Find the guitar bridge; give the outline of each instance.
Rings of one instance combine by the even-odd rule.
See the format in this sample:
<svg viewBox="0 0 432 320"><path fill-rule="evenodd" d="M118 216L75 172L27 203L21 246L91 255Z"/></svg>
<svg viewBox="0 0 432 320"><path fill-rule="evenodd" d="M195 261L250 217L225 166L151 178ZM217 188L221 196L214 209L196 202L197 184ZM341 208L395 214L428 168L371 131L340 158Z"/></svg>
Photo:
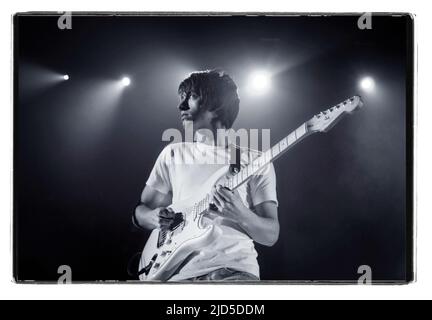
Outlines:
<svg viewBox="0 0 432 320"><path fill-rule="evenodd" d="M174 220L169 229L161 229L159 233L158 241L157 242L157 246L158 248L162 246L165 242L169 233L174 231L179 227L181 226L184 221L183 214L179 212L175 214Z"/></svg>
<svg viewBox="0 0 432 320"><path fill-rule="evenodd" d="M162 246L164 243L166 239L167 234L169 231L168 229L164 229L160 231L159 234L158 238L157 245L158 248Z"/></svg>

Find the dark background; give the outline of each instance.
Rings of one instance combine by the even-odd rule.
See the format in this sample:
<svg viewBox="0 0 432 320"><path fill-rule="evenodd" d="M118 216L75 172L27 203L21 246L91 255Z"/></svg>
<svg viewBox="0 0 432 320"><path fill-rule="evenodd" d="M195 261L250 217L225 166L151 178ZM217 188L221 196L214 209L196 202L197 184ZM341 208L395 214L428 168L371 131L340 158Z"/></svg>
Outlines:
<svg viewBox="0 0 432 320"><path fill-rule="evenodd" d="M342 121L328 133L312 136L275 162L281 231L278 243L270 248L257 245L262 280L356 280L358 267L365 264L372 267L374 280L404 280L409 269L408 254L406 179L406 118L408 85L406 81L409 17L373 16L373 30L358 30L357 16L309 17L200 17L72 16L72 30L57 29L57 16L15 16L15 102L14 181L14 269L16 280L56 281L58 277L57 268L61 265L70 265L74 281L133 279L125 272L129 258L142 249L148 234L136 230L131 223L131 215L155 160L165 143L160 138L166 128L181 128L177 108L177 85L190 71L219 67L227 71L238 84L241 103L239 116L233 128L271 128L272 143L276 142L316 113L342 101L355 94L363 94L365 108ZM253 97L246 89L248 73L261 66L275 70L270 94ZM361 92L358 83L365 75L372 76L377 84L373 93ZM133 80L130 87L115 91L111 85L126 74ZM70 74L70 81L53 80L57 75Z"/></svg>

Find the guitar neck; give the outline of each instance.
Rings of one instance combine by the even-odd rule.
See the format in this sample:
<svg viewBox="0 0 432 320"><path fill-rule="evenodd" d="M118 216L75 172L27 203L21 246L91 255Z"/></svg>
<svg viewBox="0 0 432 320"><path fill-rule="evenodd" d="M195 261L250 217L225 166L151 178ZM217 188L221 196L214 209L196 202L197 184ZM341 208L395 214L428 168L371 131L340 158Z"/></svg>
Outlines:
<svg viewBox="0 0 432 320"><path fill-rule="evenodd" d="M227 180L224 186L232 190L235 189L244 183L258 171L265 168L268 164L292 148L296 144L314 132L309 130L306 122L277 143L271 148L264 152L243 168L235 175L227 179ZM198 202L193 207L193 211L196 217L206 212L211 202L212 197L208 193L205 198Z"/></svg>
<svg viewBox="0 0 432 320"><path fill-rule="evenodd" d="M307 122L305 122L295 130L281 140L247 165L239 172L228 180L227 187L233 190L238 187L244 183L251 177L259 171L265 168L268 164L276 159L289 150L295 145L314 132L308 130Z"/></svg>
<svg viewBox="0 0 432 320"><path fill-rule="evenodd" d="M304 123L291 133L251 162L243 168L236 174L226 179L224 186L232 190L235 189L244 183L251 177L259 171L263 169L270 163L289 150L296 144L313 133L318 132L326 132L332 128L342 117L359 109L364 105L360 96L354 96L332 107L317 114L312 118ZM202 200L194 205L193 212L197 215L205 213L211 201L212 197L208 194Z"/></svg>

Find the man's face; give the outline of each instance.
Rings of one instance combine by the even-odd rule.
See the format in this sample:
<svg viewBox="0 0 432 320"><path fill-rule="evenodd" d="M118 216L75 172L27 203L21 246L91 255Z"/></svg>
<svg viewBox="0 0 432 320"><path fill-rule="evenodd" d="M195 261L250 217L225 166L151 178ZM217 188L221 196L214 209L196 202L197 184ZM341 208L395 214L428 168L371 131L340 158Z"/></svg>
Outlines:
<svg viewBox="0 0 432 320"><path fill-rule="evenodd" d="M178 107L180 111L181 116L181 120L184 127L189 124L193 122L194 130L205 128L210 128L211 124L212 114L204 108L201 102L202 100L199 94L194 91L187 92L182 92L180 95L180 103Z"/></svg>

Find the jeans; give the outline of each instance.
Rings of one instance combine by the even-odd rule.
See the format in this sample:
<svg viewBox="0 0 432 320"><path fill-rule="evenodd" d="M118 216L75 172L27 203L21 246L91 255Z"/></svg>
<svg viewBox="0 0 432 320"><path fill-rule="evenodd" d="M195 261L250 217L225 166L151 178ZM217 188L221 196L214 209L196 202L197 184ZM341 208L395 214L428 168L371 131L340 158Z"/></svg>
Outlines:
<svg viewBox="0 0 432 320"><path fill-rule="evenodd" d="M229 268L221 268L211 272L207 274L187 279L184 281L259 281L259 278L254 275L250 273L236 270Z"/></svg>

